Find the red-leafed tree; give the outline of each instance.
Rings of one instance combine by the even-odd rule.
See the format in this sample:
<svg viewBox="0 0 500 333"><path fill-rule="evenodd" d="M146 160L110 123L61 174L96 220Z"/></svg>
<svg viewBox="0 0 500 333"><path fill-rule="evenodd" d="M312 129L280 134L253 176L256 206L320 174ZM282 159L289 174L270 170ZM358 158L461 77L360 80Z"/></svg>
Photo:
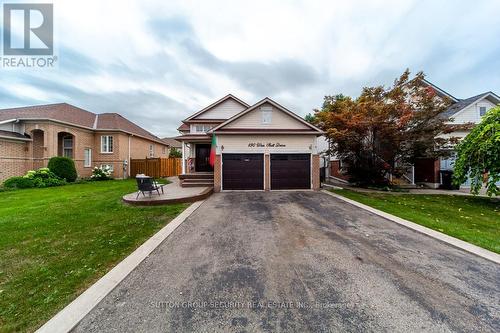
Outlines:
<svg viewBox="0 0 500 333"><path fill-rule="evenodd" d="M408 69L388 88L381 86L363 88L361 95L356 99L342 95L326 96L321 109L316 110L313 117L315 124L322 128L332 143L332 152L347 165L347 172L353 182L364 184L379 184L386 183L388 174L397 175L401 173L399 166L411 163L418 157L438 156L443 152L438 148L445 144L445 140L437 138L438 134L447 131L446 120L442 115L449 105L450 101L437 95L434 89L423 83L424 74L420 71L412 80Z"/></svg>

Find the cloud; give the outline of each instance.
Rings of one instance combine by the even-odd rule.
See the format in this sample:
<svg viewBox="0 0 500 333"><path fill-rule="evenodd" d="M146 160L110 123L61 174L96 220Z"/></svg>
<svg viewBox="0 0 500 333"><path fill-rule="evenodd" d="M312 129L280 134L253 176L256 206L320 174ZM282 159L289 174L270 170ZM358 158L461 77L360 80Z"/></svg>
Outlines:
<svg viewBox="0 0 500 333"><path fill-rule="evenodd" d="M123 1L119 4L94 0L69 2L56 0L54 5L56 18L56 42L60 61L56 69L41 71L0 70L0 108L63 101L97 112L118 112L159 136L174 135L181 120L227 93L232 93L252 104L267 95L302 115L321 105L323 95L341 93L357 96L365 85L390 84L407 66L413 71L425 70L430 80L458 97L466 97L490 90L500 93L500 45L497 40L500 28L489 16L500 10L500 2L494 0L477 2L397 0L356 1L266 1L238 2L220 0L207 2L193 1Z"/></svg>

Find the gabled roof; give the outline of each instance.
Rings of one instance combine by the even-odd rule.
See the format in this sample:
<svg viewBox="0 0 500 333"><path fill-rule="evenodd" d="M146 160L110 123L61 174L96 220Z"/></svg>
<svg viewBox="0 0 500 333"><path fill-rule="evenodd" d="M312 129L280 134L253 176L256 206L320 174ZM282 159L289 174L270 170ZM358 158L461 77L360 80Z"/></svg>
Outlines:
<svg viewBox="0 0 500 333"><path fill-rule="evenodd" d="M304 119L268 97L267 97L232 117L227 120L221 124L211 129L209 132L210 133L219 131L223 129L223 127L245 115L254 110L263 104L268 103L290 116L296 120L304 124L310 128L309 132L313 131L318 133L322 135L323 131L315 126L304 120ZM259 129L259 131L265 131L272 132L274 131L279 132L286 131L285 129L281 130L265 129Z"/></svg>
<svg viewBox="0 0 500 333"><path fill-rule="evenodd" d="M180 147L182 146L181 142L178 141L174 138L176 137L165 137L167 138L162 138L163 143L164 142L171 147Z"/></svg>
<svg viewBox="0 0 500 333"><path fill-rule="evenodd" d="M423 83L429 85L427 86L431 86L436 92L438 96L442 97L444 96L449 98L454 102L458 102L459 100L459 99L450 94L432 83L429 81L425 79L423 79Z"/></svg>
<svg viewBox="0 0 500 333"><path fill-rule="evenodd" d="M0 121L11 119L50 119L92 128L93 127L96 115L93 113L66 103L60 103L56 104L52 104L4 109L0 110Z"/></svg>
<svg viewBox="0 0 500 333"><path fill-rule="evenodd" d="M97 114L66 103L52 104L4 109L0 109L0 123L3 121L7 122L19 120L48 120L67 124L93 130L115 130L139 136L163 144L161 139L117 113L107 113Z"/></svg>
<svg viewBox="0 0 500 333"><path fill-rule="evenodd" d="M444 117L449 118L453 117L455 115L471 105L485 98L491 99L494 104L500 104L500 97L492 92L486 92L466 99L462 99L455 103L450 106L443 114Z"/></svg>
<svg viewBox="0 0 500 333"><path fill-rule="evenodd" d="M199 111L182 121L185 122L197 117L203 113L207 111L224 102L229 99L232 99L240 104L246 108L250 105L231 94L229 94L213 103Z"/></svg>

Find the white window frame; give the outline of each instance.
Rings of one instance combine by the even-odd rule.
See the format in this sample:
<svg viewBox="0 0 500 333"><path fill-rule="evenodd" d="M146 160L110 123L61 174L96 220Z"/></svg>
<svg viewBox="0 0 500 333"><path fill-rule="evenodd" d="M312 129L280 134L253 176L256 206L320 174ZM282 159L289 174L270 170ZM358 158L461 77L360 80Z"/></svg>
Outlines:
<svg viewBox="0 0 500 333"><path fill-rule="evenodd" d="M192 124L191 127L191 133L194 134L204 134L214 127L210 124Z"/></svg>
<svg viewBox="0 0 500 333"><path fill-rule="evenodd" d="M101 153L113 153L114 145L114 140L112 135L102 135L101 138Z"/></svg>
<svg viewBox="0 0 500 333"><path fill-rule="evenodd" d="M271 124L272 122L272 107L267 106L265 107L261 107L261 123L265 125Z"/></svg>
<svg viewBox="0 0 500 333"><path fill-rule="evenodd" d="M154 153L155 149L154 148L154 144L150 144L149 147L149 156L150 158L154 157Z"/></svg>
<svg viewBox="0 0 500 333"><path fill-rule="evenodd" d="M114 171L114 169L113 164L102 164L100 165L101 169L107 166L108 166L111 173L115 172Z"/></svg>
<svg viewBox="0 0 500 333"><path fill-rule="evenodd" d="M488 112L488 107L484 105L479 105L478 108L479 117L481 118L482 117ZM484 108L485 112L484 114L481 114L481 109Z"/></svg>
<svg viewBox="0 0 500 333"><path fill-rule="evenodd" d="M92 149L90 148L84 148L84 167L91 167L92 163ZM88 156L87 154L88 151Z"/></svg>

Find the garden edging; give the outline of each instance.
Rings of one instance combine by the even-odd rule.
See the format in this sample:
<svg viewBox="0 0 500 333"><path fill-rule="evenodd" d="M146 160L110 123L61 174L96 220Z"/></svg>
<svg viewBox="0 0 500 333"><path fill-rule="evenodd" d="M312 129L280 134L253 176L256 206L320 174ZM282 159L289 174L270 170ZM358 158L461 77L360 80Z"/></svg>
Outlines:
<svg viewBox="0 0 500 333"><path fill-rule="evenodd" d="M205 201L199 201L192 204L144 243L91 286L36 331L40 333L50 333L69 332L107 295L124 279L147 257L183 222Z"/></svg>
<svg viewBox="0 0 500 333"><path fill-rule="evenodd" d="M405 227L421 233L431 237L455 247L483 258L498 264L500 264L500 255L464 241L448 235L439 232L415 223L398 217L353 200L331 192L324 190L322 192L362 209L366 210L374 214L396 223Z"/></svg>

